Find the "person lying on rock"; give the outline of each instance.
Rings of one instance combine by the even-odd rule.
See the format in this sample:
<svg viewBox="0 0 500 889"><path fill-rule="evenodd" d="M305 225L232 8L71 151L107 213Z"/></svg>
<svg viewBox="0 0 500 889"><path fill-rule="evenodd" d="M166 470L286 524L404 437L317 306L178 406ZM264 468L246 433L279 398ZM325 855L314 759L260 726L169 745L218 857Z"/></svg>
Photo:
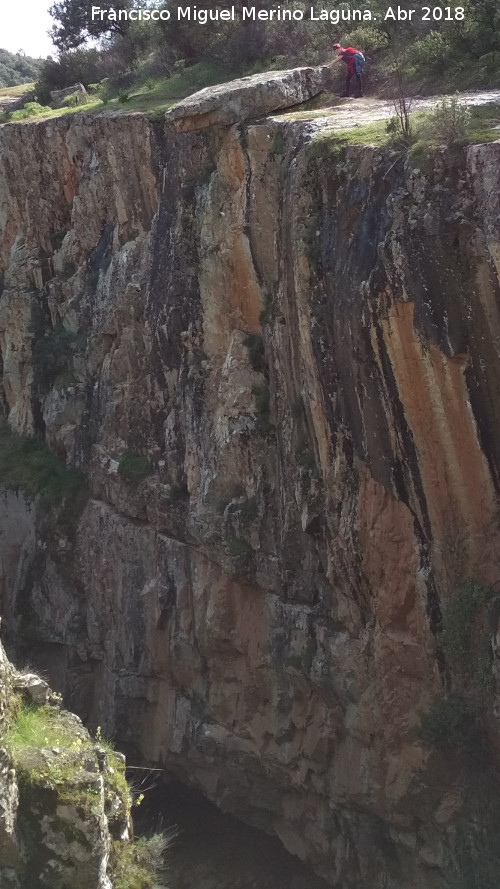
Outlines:
<svg viewBox="0 0 500 889"><path fill-rule="evenodd" d="M356 78L358 91L354 98L360 98L363 94L362 72L365 65L365 58L362 52L352 47L344 48L338 42L332 47L337 53L337 57L326 67L331 68L340 61L344 61L347 66L347 72L344 97L349 97L350 91L350 84L353 76Z"/></svg>

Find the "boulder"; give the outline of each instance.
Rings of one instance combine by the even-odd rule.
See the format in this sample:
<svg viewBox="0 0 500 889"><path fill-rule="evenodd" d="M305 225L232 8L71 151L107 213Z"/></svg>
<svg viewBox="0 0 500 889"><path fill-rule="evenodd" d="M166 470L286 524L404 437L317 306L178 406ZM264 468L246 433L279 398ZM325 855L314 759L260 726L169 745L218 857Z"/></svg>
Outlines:
<svg viewBox="0 0 500 889"><path fill-rule="evenodd" d="M77 95L77 104L86 104L89 99L89 95L82 83L77 83L65 89L51 91L51 100L54 108L59 108L63 107L65 98L71 95Z"/></svg>
<svg viewBox="0 0 500 889"><path fill-rule="evenodd" d="M294 106L309 100L322 91L325 79L325 68L303 67L289 70L266 72L242 78L226 83L206 88L188 97L166 113L167 122L172 122L177 132L186 132L202 129L211 125L228 126L247 120L265 116L273 112Z"/></svg>
<svg viewBox="0 0 500 889"><path fill-rule="evenodd" d="M27 673L23 674L16 674L13 681L14 690L20 692L33 704L40 706L48 702L52 692L47 683L37 675L33 673Z"/></svg>

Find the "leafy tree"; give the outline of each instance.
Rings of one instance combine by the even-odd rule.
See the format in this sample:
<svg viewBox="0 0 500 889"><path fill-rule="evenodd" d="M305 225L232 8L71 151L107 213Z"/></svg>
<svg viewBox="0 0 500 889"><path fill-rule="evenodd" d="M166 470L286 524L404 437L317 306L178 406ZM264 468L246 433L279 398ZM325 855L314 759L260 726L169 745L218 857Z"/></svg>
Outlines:
<svg viewBox="0 0 500 889"><path fill-rule="evenodd" d="M56 23L51 30L52 40L59 50L63 51L78 48L90 38L98 39L118 34L123 36L127 33L129 24L127 21L110 21L108 17L101 21L100 19L92 21L92 6L97 5L91 0L60 0L60 2L55 2L49 11ZM114 0L114 2L107 3L105 8L109 10L113 9L117 14L117 20L119 12L131 9L133 5L132 0Z"/></svg>
<svg viewBox="0 0 500 889"><path fill-rule="evenodd" d="M78 49L71 52L62 52L57 60L49 58L43 62L35 88L38 99L44 104L49 104L51 100L50 94L52 90L58 90L80 82L87 87L91 83L97 82L105 76L102 64L102 53L94 48L88 50Z"/></svg>
<svg viewBox="0 0 500 889"><path fill-rule="evenodd" d="M32 58L20 53L13 54L4 49L0 49L0 88L5 87L10 87L35 80L40 70L41 64L41 60Z"/></svg>
<svg viewBox="0 0 500 889"><path fill-rule="evenodd" d="M457 36L461 36L461 48L475 56L479 57L489 52L500 50L500 8L497 0L466 0L466 15Z"/></svg>

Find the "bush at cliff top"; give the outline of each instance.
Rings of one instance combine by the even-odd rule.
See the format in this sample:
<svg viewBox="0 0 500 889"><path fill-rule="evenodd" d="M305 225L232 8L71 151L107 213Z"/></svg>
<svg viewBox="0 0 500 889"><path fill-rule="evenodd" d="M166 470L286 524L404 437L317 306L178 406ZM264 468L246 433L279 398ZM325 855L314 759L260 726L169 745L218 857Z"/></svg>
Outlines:
<svg viewBox="0 0 500 889"><path fill-rule="evenodd" d="M454 97L448 100L444 98L425 118L419 129L419 137L435 143L442 144L450 147L466 141L471 121L471 112L467 105L461 104L458 98Z"/></svg>
<svg viewBox="0 0 500 889"><path fill-rule="evenodd" d="M420 39L411 44L406 53L405 61L412 72L422 69L433 71L438 71L443 64L443 62L452 56L453 50L449 39L443 32L432 30Z"/></svg>
<svg viewBox="0 0 500 889"><path fill-rule="evenodd" d="M23 781L29 785L55 789L70 802L91 806L95 795L94 785L86 787L77 780L78 774L82 767L81 753L89 752L95 754L105 751L107 758L104 789L107 802L113 804L115 797L120 800L124 811L129 815L132 804L131 792L125 776L125 759L110 743L102 740L99 729L94 741L73 716L56 705L47 704L40 706L26 703L20 695L16 695L10 709L11 715L7 729L2 741ZM42 768L37 757L33 758L33 750L50 749L55 756L47 757Z"/></svg>
<svg viewBox="0 0 500 889"><path fill-rule="evenodd" d="M89 98L84 96L79 93L75 92L70 94L63 99L61 103L61 107L70 108L77 107L88 104Z"/></svg>
<svg viewBox="0 0 500 889"><path fill-rule="evenodd" d="M76 497L84 492L85 482L83 474L75 469L69 468L54 454L40 438L17 435L5 423L0 425L0 484L12 490L20 490L31 496L41 495L51 501L59 501L67 497Z"/></svg>
<svg viewBox="0 0 500 889"><path fill-rule="evenodd" d="M16 758L16 750L32 747L61 747L77 750L83 746L81 738L70 730L62 718L58 708L50 705L38 706L21 704L17 709L17 713L11 724L3 741ZM87 746L93 746L90 737Z"/></svg>
<svg viewBox="0 0 500 889"><path fill-rule="evenodd" d="M37 102L27 102L22 109L13 112L12 117L13 120L21 120L40 115L50 111L50 108L41 105Z"/></svg>

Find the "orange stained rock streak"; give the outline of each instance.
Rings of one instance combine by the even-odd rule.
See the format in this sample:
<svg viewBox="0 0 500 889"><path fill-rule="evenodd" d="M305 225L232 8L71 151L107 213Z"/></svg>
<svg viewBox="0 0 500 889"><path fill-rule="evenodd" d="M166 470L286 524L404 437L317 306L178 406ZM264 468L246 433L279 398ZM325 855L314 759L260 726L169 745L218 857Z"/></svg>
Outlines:
<svg viewBox="0 0 500 889"><path fill-rule="evenodd" d="M231 129L227 132L219 157L219 164L211 183L211 214L206 213L203 223L206 238L211 247L203 258L200 273L200 285L204 310L204 343L208 354L212 356L225 349L233 328L254 332L260 331L259 316L263 306L262 296L253 264L249 242L245 231L246 171L244 155L236 131ZM214 214L214 204L217 210Z"/></svg>
<svg viewBox="0 0 500 889"><path fill-rule="evenodd" d="M419 467L434 540L443 542L451 532L460 531L468 542L470 565L478 565L482 557L485 529L494 511L494 491L486 458L480 447L477 430L470 403L465 377L467 355L448 357L434 345L423 347L414 326L414 307L412 302L397 304L390 309L388 318L382 322L385 345L392 364L401 400L417 451Z"/></svg>

